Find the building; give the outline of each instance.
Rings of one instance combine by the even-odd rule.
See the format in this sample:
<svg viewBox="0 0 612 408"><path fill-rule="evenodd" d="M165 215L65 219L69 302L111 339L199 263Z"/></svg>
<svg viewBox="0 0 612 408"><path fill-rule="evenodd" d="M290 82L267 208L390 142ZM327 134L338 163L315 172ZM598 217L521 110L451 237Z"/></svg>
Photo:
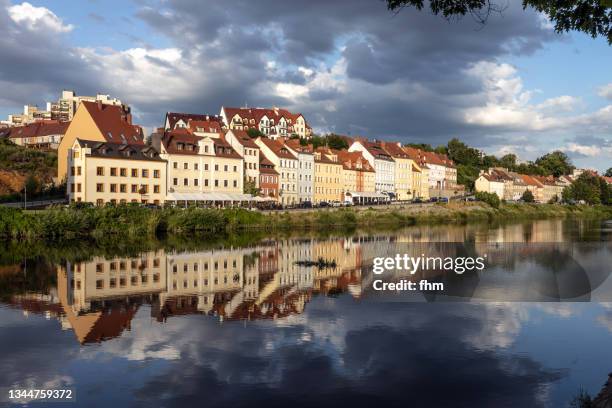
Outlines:
<svg viewBox="0 0 612 408"><path fill-rule="evenodd" d="M475 192L485 192L495 194L502 200L504 196L504 180L499 178L497 174L489 174L482 172L475 182Z"/></svg>
<svg viewBox="0 0 612 408"><path fill-rule="evenodd" d="M199 126L202 129L197 133L210 133L219 135L223 126L222 120L219 116L215 115L181 113L167 112L164 123L164 130L171 130L181 128L192 128L192 130L197 131ZM190 124L190 122L196 122L194 123Z"/></svg>
<svg viewBox="0 0 612 408"><path fill-rule="evenodd" d="M183 128L167 131L161 142L161 149L160 156L168 162L167 179L168 190L167 201L176 202L214 202L224 205L248 200L243 193L244 169L243 159L224 139L197 136Z"/></svg>
<svg viewBox="0 0 612 408"><path fill-rule="evenodd" d="M314 152L314 162L315 166L314 175L314 191L313 198L315 205L323 202L344 201L343 169L343 166L335 152L328 148L319 147Z"/></svg>
<svg viewBox="0 0 612 408"><path fill-rule="evenodd" d="M315 165L312 145L303 146L298 139L290 139L285 142L285 146L298 158L298 199L300 203L305 202L312 202L314 197L314 177Z"/></svg>
<svg viewBox="0 0 612 408"><path fill-rule="evenodd" d="M274 198L277 202L279 198L279 173L275 169L274 163L271 162L264 154L260 152L259 157L259 181L260 195L264 197Z"/></svg>
<svg viewBox="0 0 612 408"><path fill-rule="evenodd" d="M43 149L57 149L68 127L69 123L54 121L38 121L23 126L19 126L8 128L5 136L10 140L17 145L25 147Z"/></svg>
<svg viewBox="0 0 612 408"><path fill-rule="evenodd" d="M17 126L23 126L37 121L52 120L52 116L50 110L42 110L37 107L39 106L31 105L25 105L22 114L9 114L7 120L1 123L5 125L10 127Z"/></svg>
<svg viewBox="0 0 612 408"><path fill-rule="evenodd" d="M299 164L298 159L283 143L264 137L258 137L255 142L267 159L274 164L276 170L280 175L279 181L280 187L279 193L280 203L283 205L294 205L298 203L298 178L297 176Z"/></svg>
<svg viewBox="0 0 612 408"><path fill-rule="evenodd" d="M342 172L343 175L342 180L344 197L344 201L349 201L355 204L364 204L376 202L389 198L375 191L375 170L360 152L350 152L342 150L340 151L335 151L339 160L343 167Z"/></svg>
<svg viewBox="0 0 612 408"><path fill-rule="evenodd" d="M382 148L391 156L395 163L394 176L394 189L395 199L404 201L414 199L413 188L413 177L414 161L402 147L399 142L381 142Z"/></svg>
<svg viewBox="0 0 612 408"><path fill-rule="evenodd" d="M544 187L542 183L534 176L527 175L521 174L521 178L526 185L526 189L532 192L535 202L543 202L544 192Z"/></svg>
<svg viewBox="0 0 612 408"><path fill-rule="evenodd" d="M98 102L104 105L110 105L120 107L122 111L129 115L130 111L130 107L124 104L118 98L112 98L108 95L102 94L98 94L95 96L78 96L74 91L64 90L58 100L59 101L47 103L47 109L50 113L51 119L63 122L71 121L76 113L81 102Z"/></svg>
<svg viewBox="0 0 612 408"><path fill-rule="evenodd" d="M425 200L429 200L429 168L426 162L424 154L422 150L407 146L404 146L403 149L412 160L413 167L412 172L412 194L413 198L419 198Z"/></svg>
<svg viewBox="0 0 612 408"><path fill-rule="evenodd" d="M156 150L150 146L109 143L105 142L76 139L70 149L71 154L68 158L68 163L70 170L67 180L68 195L70 202L86 202L93 203L99 206L108 203L116 204L127 203L147 203L162 204L166 193L166 161L161 158Z"/></svg>
<svg viewBox="0 0 612 408"><path fill-rule="evenodd" d="M259 187L260 177L259 178L260 156L260 149L252 138L247 135L246 131L233 129L227 132L224 137L226 140L238 154L242 156L243 160L245 183L247 182L252 183L255 187Z"/></svg>
<svg viewBox="0 0 612 408"><path fill-rule="evenodd" d="M67 177L68 161L70 150L77 139L102 142L110 144L144 145L143 131L141 127L132 124L131 115L120 106L104 104L100 101L92 102L83 101L79 106L58 147L58 179L62 180Z"/></svg>
<svg viewBox="0 0 612 408"><path fill-rule="evenodd" d="M272 139L276 139L280 137L288 137L294 134L302 138L310 138L312 130L301 113L293 113L281 108L274 107L270 109L264 108L240 108L222 107L220 115L225 126L229 129L245 130L254 129L258 130L264 135Z"/></svg>
<svg viewBox="0 0 612 408"><path fill-rule="evenodd" d="M542 184L542 193L541 202L545 203L554 202L560 201L562 197L562 193L564 186L559 180L554 178L554 176L533 176L536 180Z"/></svg>
<svg viewBox="0 0 612 408"><path fill-rule="evenodd" d="M390 193L394 194L395 186L395 162L388 153L384 150L380 144L363 140L356 140L351 145L347 151L352 152L359 151L375 170L376 178L375 184L376 192L388 194Z"/></svg>

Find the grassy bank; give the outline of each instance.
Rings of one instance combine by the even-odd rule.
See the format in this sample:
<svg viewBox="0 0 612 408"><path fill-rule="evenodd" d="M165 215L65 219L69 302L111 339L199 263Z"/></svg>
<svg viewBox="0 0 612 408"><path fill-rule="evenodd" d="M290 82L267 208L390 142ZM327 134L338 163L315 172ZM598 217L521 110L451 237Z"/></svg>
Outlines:
<svg viewBox="0 0 612 408"><path fill-rule="evenodd" d="M4 239L78 239L84 237L99 239L118 239L160 236L164 235L187 236L193 234L215 234L245 231L275 231L292 229L317 230L339 227L400 227L418 224L488 222L565 217L598 218L612 218L612 207L511 204L505 204L495 209L483 203L453 203L444 205L419 205L383 207L274 212L267 213L236 209L217 210L213 209L172 209L154 210L131 206L80 209L60 208L34 212L25 212L18 209L0 208L0 236Z"/></svg>

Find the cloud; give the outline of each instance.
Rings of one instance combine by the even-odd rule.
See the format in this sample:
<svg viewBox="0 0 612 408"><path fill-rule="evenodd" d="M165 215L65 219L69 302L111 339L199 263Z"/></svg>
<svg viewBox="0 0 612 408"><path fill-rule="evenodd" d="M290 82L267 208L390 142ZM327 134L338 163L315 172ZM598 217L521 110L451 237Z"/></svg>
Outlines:
<svg viewBox="0 0 612 408"><path fill-rule="evenodd" d="M608 84L600 87L598 91L598 95L602 97L607 99L612 100L612 82Z"/></svg>
<svg viewBox="0 0 612 408"><path fill-rule="evenodd" d="M33 31L41 29L45 30L49 30L56 33L63 33L71 31L74 27L71 24L65 25L62 20L50 10L44 7L36 7L27 2L8 7L8 11L9 15L13 21L20 25L22 25Z"/></svg>

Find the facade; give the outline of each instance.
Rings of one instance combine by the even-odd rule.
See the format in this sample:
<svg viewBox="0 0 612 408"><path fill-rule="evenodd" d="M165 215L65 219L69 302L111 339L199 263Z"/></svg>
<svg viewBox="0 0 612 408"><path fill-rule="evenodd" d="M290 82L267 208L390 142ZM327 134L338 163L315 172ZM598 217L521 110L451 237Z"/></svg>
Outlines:
<svg viewBox="0 0 612 408"><path fill-rule="evenodd" d="M562 192L564 188L563 184L556 179L552 176L533 176L536 180L542 184L542 195L541 199L543 203L556 202L561 200L562 196Z"/></svg>
<svg viewBox="0 0 612 408"><path fill-rule="evenodd" d="M109 203L115 204L130 203L142 203L163 204L166 192L166 163L152 147L144 145L121 145L110 143L77 139L73 144L68 162L70 170L67 180L68 195L70 202L84 202L93 203L99 206Z"/></svg>
<svg viewBox="0 0 612 408"><path fill-rule="evenodd" d="M313 150L311 145L303 146L300 143L299 139L290 139L285 142L285 146L298 158L298 199L300 203L308 201L313 202L314 186L314 176L315 166Z"/></svg>
<svg viewBox="0 0 612 408"><path fill-rule="evenodd" d="M198 136L205 136L218 137L222 130L223 124L222 120L219 116L214 115L183 113L167 112L164 123L164 130L170 130L182 128L191 128L194 133L197 132L203 134L198 134Z"/></svg>
<svg viewBox="0 0 612 408"><path fill-rule="evenodd" d="M206 196L196 196L205 193L223 193L228 195L228 202L230 197L240 198L243 193L244 165L242 157L225 141L219 138L202 137L193 135L185 129L180 128L166 133L162 140L160 157L168 161L167 179L169 201L176 201L171 196L177 197L181 194L194 194L192 201L205 201Z"/></svg>
<svg viewBox="0 0 612 408"><path fill-rule="evenodd" d="M422 154L424 158L424 161L427 165L429 169L429 179L428 177L430 191L430 195L441 196L441 191L446 188L446 168L445 164L436 153L432 152L424 152L423 150Z"/></svg>
<svg viewBox="0 0 612 408"><path fill-rule="evenodd" d="M363 140L357 140L349 147L348 151L351 152L359 151L375 170L376 178L375 184L376 192L385 193L393 192L395 189L395 163L391 157L379 144Z"/></svg>
<svg viewBox="0 0 612 408"><path fill-rule="evenodd" d="M314 177L314 191L313 198L315 205L322 202L343 201L344 197L343 172L343 166L334 152L326 148L318 148L314 153L314 162L315 166Z"/></svg>
<svg viewBox="0 0 612 408"><path fill-rule="evenodd" d="M260 164L259 162L259 181L260 195L264 197L272 198L278 201L279 197L279 173L275 169L274 163L267 159L263 153L259 153Z"/></svg>
<svg viewBox="0 0 612 408"><path fill-rule="evenodd" d="M281 137L288 137L295 134L302 138L310 138L312 130L301 113L293 113L281 108L274 107L270 109L264 108L240 108L222 107L220 115L227 129L247 130L252 129L257 129L267 137L275 140Z"/></svg>
<svg viewBox="0 0 612 408"><path fill-rule="evenodd" d="M484 192L496 194L502 200L504 196L504 181L496 176L491 174L483 173L475 180L475 192Z"/></svg>
<svg viewBox="0 0 612 408"><path fill-rule="evenodd" d="M121 106L107 105L97 102L89 102L85 101L80 104L58 147L58 179L62 180L67 177L68 159L71 154L70 149L74 146L74 142L78 139L102 142L120 145L124 144L137 146L144 145L143 131L140 127L132 124L130 114L125 112Z"/></svg>
<svg viewBox="0 0 612 408"><path fill-rule="evenodd" d="M523 181L526 185L526 189L532 192L533 195L536 202L543 202L544 191L543 185L534 176L526 175L522 174L521 177Z"/></svg>
<svg viewBox="0 0 612 408"><path fill-rule="evenodd" d="M255 142L267 159L274 164L276 170L280 175L279 181L280 187L279 193L280 203L283 205L294 205L298 203L298 178L297 176L299 164L297 157L282 143L265 137L258 137Z"/></svg>
<svg viewBox="0 0 612 408"><path fill-rule="evenodd" d="M7 120L1 123L5 125L10 127L17 126L23 126L38 121L51 120L52 118L51 112L48 110L40 110L37 106L33 105L25 105L22 114L9 114Z"/></svg>
<svg viewBox="0 0 612 408"><path fill-rule="evenodd" d="M413 167L412 172L412 182L413 198L419 198L424 200L428 200L430 196L429 193L429 176L430 170L425 158L424 153L422 150L407 146L404 146L403 149L412 160Z"/></svg>
<svg viewBox="0 0 612 408"><path fill-rule="evenodd" d="M61 123L57 121L44 121L40 122L36 122L21 126L9 128L6 135L12 142L20 146L32 148L53 149L57 149L68 127L68 123Z"/></svg>
<svg viewBox="0 0 612 408"><path fill-rule="evenodd" d="M251 182L257 187L259 187L260 177L259 178L260 155L260 150L259 148L252 138L250 138L246 132L242 130L229 130L224 137L227 143L229 143L232 147L243 159L245 182Z"/></svg>
<svg viewBox="0 0 612 408"><path fill-rule="evenodd" d="M398 142L381 142L381 145L386 152L391 156L395 163L394 178L394 192L397 200L410 200L414 198L413 175L414 161L402 148L401 144Z"/></svg>
<svg viewBox="0 0 612 408"><path fill-rule="evenodd" d="M362 204L378 201L387 198L381 194L375 192L375 173L373 168L360 152L350 152L343 150L341 151L335 151L342 166L342 180L344 201L352 201L353 203Z"/></svg>

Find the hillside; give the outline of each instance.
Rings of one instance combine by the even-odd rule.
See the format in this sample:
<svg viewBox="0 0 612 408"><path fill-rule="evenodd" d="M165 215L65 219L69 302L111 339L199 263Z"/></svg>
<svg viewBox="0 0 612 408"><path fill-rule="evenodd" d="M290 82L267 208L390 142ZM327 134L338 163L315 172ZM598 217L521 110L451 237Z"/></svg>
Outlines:
<svg viewBox="0 0 612 408"><path fill-rule="evenodd" d="M53 181L57 174L57 156L56 152L49 152L27 149L16 145L5 139L0 139L0 196L19 192L23 190L24 184L32 175L39 186L47 185Z"/></svg>

